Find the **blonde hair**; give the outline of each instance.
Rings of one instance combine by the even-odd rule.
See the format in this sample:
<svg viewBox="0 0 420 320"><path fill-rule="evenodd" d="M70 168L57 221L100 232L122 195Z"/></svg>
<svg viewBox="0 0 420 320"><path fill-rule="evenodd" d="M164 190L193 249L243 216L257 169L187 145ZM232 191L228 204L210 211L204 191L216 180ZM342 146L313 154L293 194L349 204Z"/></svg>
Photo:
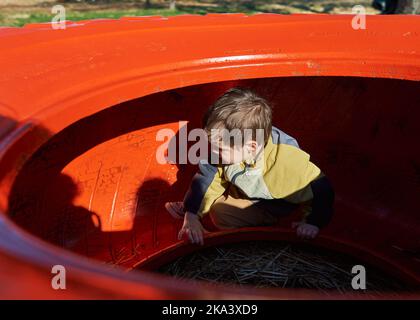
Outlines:
<svg viewBox="0 0 420 320"><path fill-rule="evenodd" d="M247 88L236 87L228 90L212 104L203 117L203 128L209 133L212 129L221 127L230 131L238 129L242 132L246 129L251 130L253 139L256 139L258 129L264 130L264 144L267 142L271 134L272 126L272 109L265 99L259 96L254 92Z"/></svg>

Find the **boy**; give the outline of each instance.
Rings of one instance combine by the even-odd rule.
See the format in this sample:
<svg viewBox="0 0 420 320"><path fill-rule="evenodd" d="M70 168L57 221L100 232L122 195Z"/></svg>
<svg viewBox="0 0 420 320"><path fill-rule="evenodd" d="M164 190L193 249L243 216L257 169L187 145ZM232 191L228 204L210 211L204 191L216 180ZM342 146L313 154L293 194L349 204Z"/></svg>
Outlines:
<svg viewBox="0 0 420 320"><path fill-rule="evenodd" d="M224 93L209 109L203 119L204 128L211 138L211 146L217 150L221 164L205 161L199 162L199 169L193 178L189 189L182 202L169 202L164 205L172 216L185 221L178 235L180 240L185 232L192 243L203 243L203 233L207 232L199 220L208 213L214 225L220 229L225 229L264 225L272 225L277 222L279 215L285 215L299 208L306 213L303 221L293 225L299 237L309 239L315 238L320 229L329 223L333 212L334 192L326 176L309 159L309 155L300 149L296 140L272 125L272 111L266 100L260 97L250 90L242 88L232 88ZM232 143L232 135L227 142L224 133L234 131L242 133L246 131L252 133L241 137L240 143ZM257 133L262 133L257 139Z"/></svg>

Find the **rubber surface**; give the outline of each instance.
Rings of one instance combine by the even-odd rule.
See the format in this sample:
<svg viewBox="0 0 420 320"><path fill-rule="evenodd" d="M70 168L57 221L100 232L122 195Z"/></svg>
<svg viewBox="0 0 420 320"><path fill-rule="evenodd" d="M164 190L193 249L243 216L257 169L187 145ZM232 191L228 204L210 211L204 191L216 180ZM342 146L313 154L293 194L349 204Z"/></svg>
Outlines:
<svg viewBox="0 0 420 320"><path fill-rule="evenodd" d="M202 113L214 99L228 88L237 85L249 86L271 101L275 111L274 123L293 136L330 178L336 190L336 216L314 244L355 255L415 285L420 285L419 263L420 229L418 206L420 157L417 142L419 114L420 46L419 36L420 20L418 16L367 16L367 30L352 30L350 15L274 15L211 14L204 16L151 17L68 22L66 30L52 30L50 24L33 24L20 28L0 28L0 111L1 117L0 148L0 277L2 298L229 298L233 297L324 298L319 293L305 290L274 290L218 289L213 286L195 282L188 284L148 271L173 258L200 248L175 239L180 225L162 208L165 201L181 198L195 169L191 166L159 165L155 159L156 133L160 128L178 128L178 121L188 121L188 129L199 126ZM242 229L225 232L214 230L205 240L207 245L251 239L284 239L296 241L287 219L275 227ZM61 264L67 267L68 290L51 290L51 266Z"/></svg>

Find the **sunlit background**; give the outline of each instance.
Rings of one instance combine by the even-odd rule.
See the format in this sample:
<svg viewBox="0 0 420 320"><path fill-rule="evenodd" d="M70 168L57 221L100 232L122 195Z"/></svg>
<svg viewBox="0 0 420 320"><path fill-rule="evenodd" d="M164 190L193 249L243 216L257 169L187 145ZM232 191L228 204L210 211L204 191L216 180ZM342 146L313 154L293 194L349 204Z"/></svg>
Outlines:
<svg viewBox="0 0 420 320"><path fill-rule="evenodd" d="M166 16L184 14L195 14L241 12L249 14L258 13L276 13L283 14L304 13L311 14L315 13L334 14L341 14L352 13L352 8L356 5L363 5L367 14L388 14L403 13L407 14L420 12L420 0L361 0L357 1L341 0L254 0L180 0L176 1L172 0L0 0L0 26L21 26L27 23L51 21L53 15L51 11L52 7L57 4L65 5L66 13L66 19L75 21L86 19L109 18L117 18L125 16L159 15Z"/></svg>

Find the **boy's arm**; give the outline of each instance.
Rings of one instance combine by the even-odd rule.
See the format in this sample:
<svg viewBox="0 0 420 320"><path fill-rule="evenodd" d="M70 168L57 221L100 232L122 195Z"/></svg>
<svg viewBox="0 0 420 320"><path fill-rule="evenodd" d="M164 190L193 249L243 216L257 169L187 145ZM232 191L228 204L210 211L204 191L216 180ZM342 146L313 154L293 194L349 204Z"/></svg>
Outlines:
<svg viewBox="0 0 420 320"><path fill-rule="evenodd" d="M222 179L222 168L212 165L208 163L200 162L198 166L199 170L194 176L191 182L189 189L186 194L183 201L184 203L184 210L198 215L202 217L209 211L211 206L215 201L219 197L223 194L227 186L227 181Z"/></svg>
<svg viewBox="0 0 420 320"><path fill-rule="evenodd" d="M321 228L325 227L330 221L333 214L333 207L335 194L332 186L330 182L326 176L322 172L319 177L310 183L309 187L313 195L312 199L307 202L303 203L304 218L304 222Z"/></svg>
<svg viewBox="0 0 420 320"><path fill-rule="evenodd" d="M269 169L265 174L264 179L273 198L280 198L293 203L299 203L303 204L303 208L306 212L306 223L314 225L320 228L325 226L330 220L333 212L334 192L332 186L327 178L316 165L311 162L309 154L294 146L285 144L278 144L274 150L270 150L270 156L266 162Z"/></svg>

